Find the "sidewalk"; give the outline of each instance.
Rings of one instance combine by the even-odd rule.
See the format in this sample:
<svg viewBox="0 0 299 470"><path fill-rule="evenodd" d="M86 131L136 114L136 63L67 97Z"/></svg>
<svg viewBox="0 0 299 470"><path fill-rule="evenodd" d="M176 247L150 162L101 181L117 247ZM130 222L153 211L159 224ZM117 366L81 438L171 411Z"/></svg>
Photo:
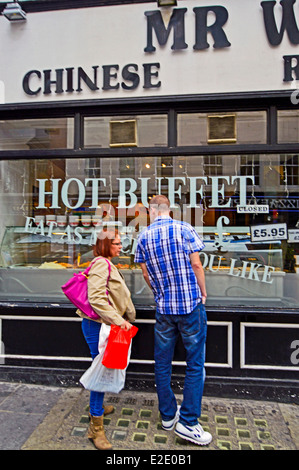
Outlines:
<svg viewBox="0 0 299 470"><path fill-rule="evenodd" d="M161 421L159 416L157 397L155 393L139 392L124 390L118 395L106 394L105 404L114 404L115 412L105 418L105 428L107 437L113 444L113 451L125 450L174 451L183 453L204 450L299 450L299 405L246 400L223 399L219 397L204 397L202 415L199 422L214 436L210 446L200 447L176 436L174 432L168 432L161 429ZM95 450L94 446L86 437L88 425L88 410L89 392L79 387L75 388L56 387L0 382L0 450ZM177 395L178 401L182 399L182 395Z"/></svg>

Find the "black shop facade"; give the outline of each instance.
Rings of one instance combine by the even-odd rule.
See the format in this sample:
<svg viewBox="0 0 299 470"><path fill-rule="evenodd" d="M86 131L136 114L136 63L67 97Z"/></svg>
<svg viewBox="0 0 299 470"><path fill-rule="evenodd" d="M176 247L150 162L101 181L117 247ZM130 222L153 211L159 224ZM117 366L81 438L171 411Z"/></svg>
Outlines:
<svg viewBox="0 0 299 470"><path fill-rule="evenodd" d="M299 339L298 315L299 311L299 27L299 2L291 0L276 1L238 0L226 2L179 0L175 6L162 7L150 1L19 2L26 14L26 20L13 23L1 15L0 41L4 45L0 81L0 376L1 380L22 380L33 383L74 385L90 363L89 353L81 333L80 319L61 291L61 286L76 272L84 270L93 258L92 247L100 230L106 226L116 227L121 235L122 253L113 260L124 276L136 307L138 334L134 339L130 364L127 373L127 387L154 388L153 332L155 320L154 298L133 258L138 235L149 223L148 203L155 194L166 194L171 203L171 216L192 224L206 245L200 256L206 273L208 326L205 394L224 396L279 398L298 403ZM182 344L178 343L173 363L173 379L180 390L183 383L185 360Z"/></svg>

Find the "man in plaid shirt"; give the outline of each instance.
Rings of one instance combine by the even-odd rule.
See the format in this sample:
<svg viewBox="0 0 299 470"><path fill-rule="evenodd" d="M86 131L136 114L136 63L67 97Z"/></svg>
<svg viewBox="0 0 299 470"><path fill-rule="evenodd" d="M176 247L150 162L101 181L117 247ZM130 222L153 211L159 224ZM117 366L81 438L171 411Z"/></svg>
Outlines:
<svg viewBox="0 0 299 470"><path fill-rule="evenodd" d="M158 397L163 429L171 430L175 427L176 435L200 445L205 445L211 443L212 437L209 433L204 431L198 422L201 412L201 405L204 382L204 367L207 324L205 306L206 296L205 277L203 268L198 254L205 246L191 225L184 222L173 220L170 216L170 202L164 195L154 196L150 203L150 216L152 224L139 235L135 256L135 262L140 263L145 280L154 293L156 306L155 343L155 373ZM180 333L186 352L186 360L187 364L184 388L184 397L181 407L177 406L177 402L171 387L171 366L176 342Z"/></svg>

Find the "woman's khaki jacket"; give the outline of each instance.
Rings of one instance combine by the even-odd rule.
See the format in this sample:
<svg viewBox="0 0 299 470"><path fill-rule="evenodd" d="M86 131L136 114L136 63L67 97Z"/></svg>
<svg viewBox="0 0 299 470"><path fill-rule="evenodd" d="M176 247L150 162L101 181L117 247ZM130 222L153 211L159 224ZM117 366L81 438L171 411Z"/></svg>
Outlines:
<svg viewBox="0 0 299 470"><path fill-rule="evenodd" d="M109 324L114 324L120 326L124 323L122 317L129 322L133 322L136 317L136 312L132 301L130 292L121 273L118 270L109 260L111 271L107 287L106 287L109 274L109 267L106 259L100 258L94 262L89 272L88 283L88 296L89 302L95 312L99 315L99 319L94 321ZM84 318L90 318L78 309L77 314ZM106 292L108 290L108 297Z"/></svg>

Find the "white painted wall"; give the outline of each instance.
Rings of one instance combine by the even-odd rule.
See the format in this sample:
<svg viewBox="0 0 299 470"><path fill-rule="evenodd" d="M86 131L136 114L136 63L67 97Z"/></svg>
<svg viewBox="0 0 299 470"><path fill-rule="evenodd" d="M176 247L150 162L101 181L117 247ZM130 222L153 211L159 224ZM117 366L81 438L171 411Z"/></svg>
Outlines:
<svg viewBox="0 0 299 470"><path fill-rule="evenodd" d="M145 53L147 29L147 22L144 11L157 10L157 3L102 7L34 13L27 14L27 21L12 25L5 17L0 16L0 79L3 83L1 101L7 103L88 99L132 98L150 96L267 91L295 89L298 82L283 83L284 69L283 55L299 54L299 46L292 45L286 33L280 46L273 47L269 44L264 26L263 13L260 0L179 0L177 8L188 8L185 18L185 28L187 49L179 51L171 51L172 32L165 47L156 44L156 53ZM40 70L73 67L82 67L92 77L92 66L99 66L98 91L91 91L84 84L82 93L77 92L57 94L30 96L24 93L22 86L23 77L30 70ZM102 65L118 64L121 70L124 65L131 63L137 64L140 74L143 70L142 63L160 62L159 78L162 87L143 90L143 78L136 90L102 90ZM232 47L214 50L212 37L209 35L210 48L203 51L193 51L195 40L195 15L192 8L213 5L222 5L229 11L229 17L224 29ZM275 8L278 27L280 30L282 11L279 1ZM164 8L162 10L166 23L172 9ZM299 18L299 1L294 6L295 15ZM34 79L31 83L33 88L38 88L38 81ZM121 82L121 72L119 72L117 81ZM210 20L214 21L212 14Z"/></svg>

